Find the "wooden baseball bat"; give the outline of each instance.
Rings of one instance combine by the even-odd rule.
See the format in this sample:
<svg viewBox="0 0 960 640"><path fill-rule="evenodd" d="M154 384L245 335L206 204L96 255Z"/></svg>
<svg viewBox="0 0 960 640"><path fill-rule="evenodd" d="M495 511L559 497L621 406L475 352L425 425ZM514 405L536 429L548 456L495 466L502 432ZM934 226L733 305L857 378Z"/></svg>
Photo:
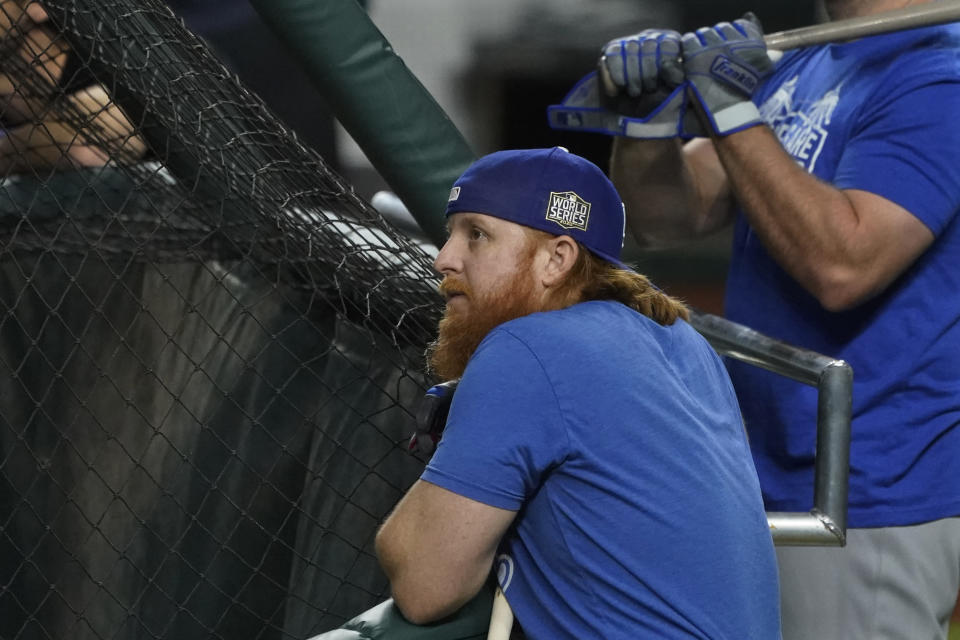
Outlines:
<svg viewBox="0 0 960 640"><path fill-rule="evenodd" d="M513 612L499 585L496 589L492 608L490 625L488 633L487 640L508 640L512 630L514 618Z"/></svg>
<svg viewBox="0 0 960 640"><path fill-rule="evenodd" d="M868 36L956 21L960 21L960 0L948 0L927 3L872 15L841 20L768 34L763 38L769 50L783 51L831 42L841 42Z"/></svg>

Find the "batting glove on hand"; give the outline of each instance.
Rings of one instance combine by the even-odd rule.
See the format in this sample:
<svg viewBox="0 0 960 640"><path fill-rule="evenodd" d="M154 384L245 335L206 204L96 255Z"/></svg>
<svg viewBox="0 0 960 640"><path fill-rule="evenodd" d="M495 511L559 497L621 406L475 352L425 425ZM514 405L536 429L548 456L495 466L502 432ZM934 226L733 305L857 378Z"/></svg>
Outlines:
<svg viewBox="0 0 960 640"><path fill-rule="evenodd" d="M681 36L679 32L666 29L647 29L636 34L612 40L604 48L598 64L598 70L603 92L602 100L607 108L633 120L633 126L624 127L624 135L641 138L665 138L678 136L685 103L684 89L685 75L681 59Z"/></svg>
<svg viewBox="0 0 960 640"><path fill-rule="evenodd" d="M686 34L681 39L683 65L693 99L698 103L706 117L705 125L718 135L723 136L763 123L758 110L750 99L762 80L772 71L774 64L768 55L760 23L752 13L747 13L744 17L731 23L724 22Z"/></svg>
<svg viewBox="0 0 960 640"><path fill-rule="evenodd" d="M676 30L648 29L637 34L612 40L604 48L598 65L606 95L610 97L625 96L635 99L660 93L666 95L684 82L685 74L680 57L681 47L681 36Z"/></svg>
<svg viewBox="0 0 960 640"><path fill-rule="evenodd" d="M548 107L549 125L556 129L590 131L644 139L678 137L685 104L684 72L680 56L680 33L671 30L649 29L637 34L613 40L605 45L598 66L598 72L585 77L570 91L561 104Z"/></svg>

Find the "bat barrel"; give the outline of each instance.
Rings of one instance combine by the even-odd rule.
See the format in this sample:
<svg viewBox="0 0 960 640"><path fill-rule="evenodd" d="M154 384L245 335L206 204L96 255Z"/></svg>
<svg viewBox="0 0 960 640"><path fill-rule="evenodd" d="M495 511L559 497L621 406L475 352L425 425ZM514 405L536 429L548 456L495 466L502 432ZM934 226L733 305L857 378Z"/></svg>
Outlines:
<svg viewBox="0 0 960 640"><path fill-rule="evenodd" d="M764 39L769 49L782 51L832 42L841 42L867 36L952 22L960 20L960 0L959 1L932 2L883 13L837 21L769 34Z"/></svg>

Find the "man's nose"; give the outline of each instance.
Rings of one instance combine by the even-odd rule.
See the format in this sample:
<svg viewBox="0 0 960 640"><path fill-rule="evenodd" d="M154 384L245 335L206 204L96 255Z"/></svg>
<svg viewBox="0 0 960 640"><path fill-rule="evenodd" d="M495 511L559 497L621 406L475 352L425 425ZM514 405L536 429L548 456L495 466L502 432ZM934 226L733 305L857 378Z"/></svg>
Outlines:
<svg viewBox="0 0 960 640"><path fill-rule="evenodd" d="M449 273L457 273L461 270L462 262L459 257L459 253L455 239L451 236L444 244L435 259L433 265L436 271L445 275Z"/></svg>

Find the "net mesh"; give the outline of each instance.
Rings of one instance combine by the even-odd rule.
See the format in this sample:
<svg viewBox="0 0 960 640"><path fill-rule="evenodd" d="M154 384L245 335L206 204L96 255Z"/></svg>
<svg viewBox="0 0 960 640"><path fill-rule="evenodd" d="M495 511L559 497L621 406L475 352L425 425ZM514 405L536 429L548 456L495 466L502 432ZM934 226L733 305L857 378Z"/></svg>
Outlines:
<svg viewBox="0 0 960 640"><path fill-rule="evenodd" d="M0 406L0 638L20 640L38 638L304 638L328 629L384 598L388 589L371 549L375 528L423 467L402 445L413 430L412 409L423 392L422 352L434 329L439 308L430 261L422 251L392 228L277 121L161 2L153 0L44 0L41 6L11 1L0 2L1 57L0 106Z"/></svg>

